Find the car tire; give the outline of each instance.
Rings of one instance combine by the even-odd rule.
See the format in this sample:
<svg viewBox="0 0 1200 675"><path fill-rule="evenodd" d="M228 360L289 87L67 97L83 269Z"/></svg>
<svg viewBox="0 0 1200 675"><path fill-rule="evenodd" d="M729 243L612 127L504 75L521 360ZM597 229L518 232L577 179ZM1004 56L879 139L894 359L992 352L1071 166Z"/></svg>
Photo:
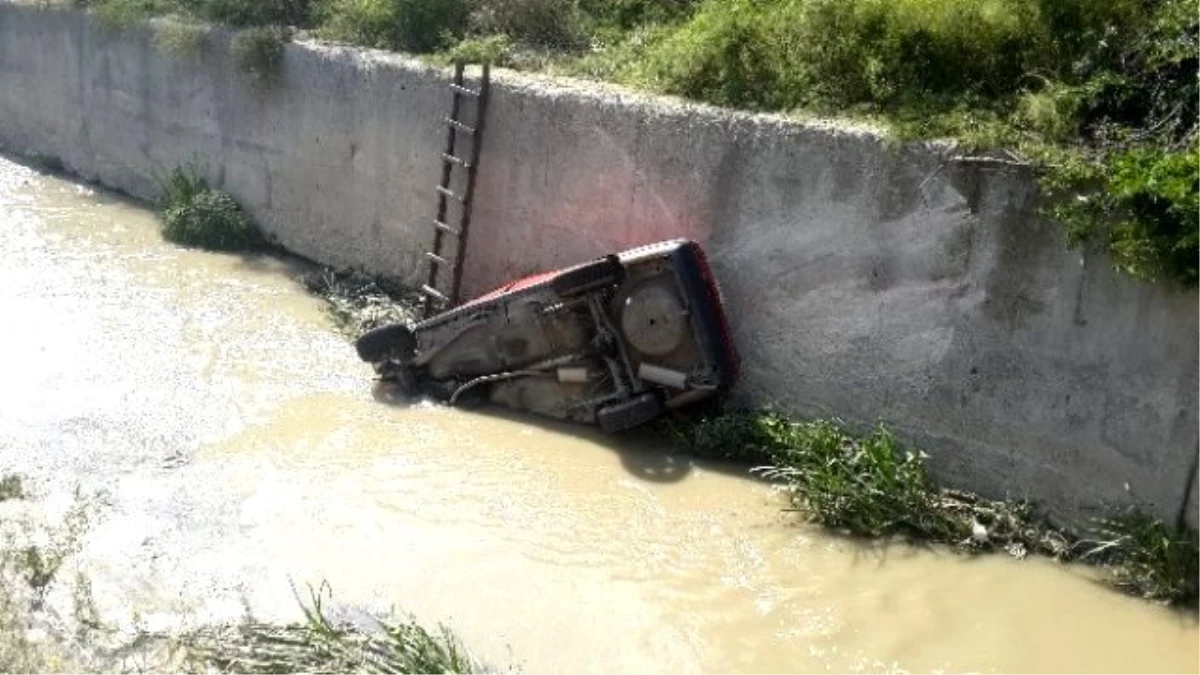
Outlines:
<svg viewBox="0 0 1200 675"><path fill-rule="evenodd" d="M393 384L400 394L407 398L413 398L422 394L420 380L413 367L388 361L381 370L379 379Z"/></svg>
<svg viewBox="0 0 1200 675"><path fill-rule="evenodd" d="M597 422L602 432L608 434L618 433L646 423L659 416L663 410L663 404L658 395L652 392L644 393L622 402L606 406L597 411Z"/></svg>
<svg viewBox="0 0 1200 675"><path fill-rule="evenodd" d="M605 258L568 270L557 276L551 282L552 288L557 295L562 298L573 297L602 287L616 284L623 280L625 271L623 266L616 255L610 255Z"/></svg>
<svg viewBox="0 0 1200 675"><path fill-rule="evenodd" d="M417 345L416 336L408 327L398 324L394 324L376 328L369 331L360 336L355 342L355 348L361 360L374 363L390 358L406 360L414 353Z"/></svg>

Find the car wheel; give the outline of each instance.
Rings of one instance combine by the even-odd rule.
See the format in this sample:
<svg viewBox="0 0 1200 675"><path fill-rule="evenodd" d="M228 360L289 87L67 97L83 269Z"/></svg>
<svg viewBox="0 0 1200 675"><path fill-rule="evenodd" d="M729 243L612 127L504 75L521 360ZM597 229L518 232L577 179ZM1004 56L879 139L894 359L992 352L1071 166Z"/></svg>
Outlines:
<svg viewBox="0 0 1200 675"><path fill-rule="evenodd" d="M376 328L365 333L356 340L355 347L358 354L363 361L375 363L390 358L405 360L411 357L417 346L416 336L408 327L398 324L394 324Z"/></svg>
<svg viewBox="0 0 1200 675"><path fill-rule="evenodd" d="M597 413L597 421L603 433L612 434L627 430L650 421L660 415L663 409L662 400L654 393L648 392L622 402L603 407Z"/></svg>
<svg viewBox="0 0 1200 675"><path fill-rule="evenodd" d="M554 292L560 297L566 298L576 296L606 286L617 284L624 278L624 269L617 256L611 255L604 258L564 272L553 279L551 283Z"/></svg>
<svg viewBox="0 0 1200 675"><path fill-rule="evenodd" d="M419 377L414 369L410 366L390 362L386 362L380 373L380 379L393 384L401 395L410 398L416 397L422 394Z"/></svg>

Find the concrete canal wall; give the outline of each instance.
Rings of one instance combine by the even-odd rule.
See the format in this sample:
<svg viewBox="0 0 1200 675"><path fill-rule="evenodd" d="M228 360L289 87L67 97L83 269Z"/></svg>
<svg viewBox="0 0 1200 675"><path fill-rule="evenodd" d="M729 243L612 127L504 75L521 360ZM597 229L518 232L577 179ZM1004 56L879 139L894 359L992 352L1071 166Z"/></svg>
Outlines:
<svg viewBox="0 0 1200 675"><path fill-rule="evenodd" d="M737 396L746 403L774 405L801 415L836 415L858 426L882 420L932 453L934 470L950 484L988 494L1036 497L1070 519L1105 501L1149 500L1163 516L1174 517L1186 497L1197 451L1197 295L1171 286L1139 283L1114 273L1102 253L1067 249L1060 229L1036 217L1034 180L1017 166L947 162L947 147L894 146L870 131L727 112L634 94L617 89L500 72L493 82L465 281L469 293L518 275L667 237L686 236L705 242L724 288L746 369ZM231 61L228 33L214 32L199 53L181 58L156 47L152 25L110 31L82 12L0 3L0 148L55 156L77 174L144 198L155 197L157 173L196 158L206 162L213 181L237 197L285 246L311 259L416 281L428 241L448 105L447 74L400 55L304 43L288 45L281 70L266 86L257 86Z"/></svg>

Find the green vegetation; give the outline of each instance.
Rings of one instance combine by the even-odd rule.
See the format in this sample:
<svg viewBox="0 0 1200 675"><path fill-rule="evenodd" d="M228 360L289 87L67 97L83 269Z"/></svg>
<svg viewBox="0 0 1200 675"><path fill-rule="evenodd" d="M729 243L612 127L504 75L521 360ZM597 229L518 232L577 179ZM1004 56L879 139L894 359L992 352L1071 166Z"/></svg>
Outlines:
<svg viewBox="0 0 1200 675"><path fill-rule="evenodd" d="M270 83L281 66L285 44L291 39L288 29L277 26L257 26L242 30L231 41L230 49L233 60L238 69L252 78L260 85L264 86Z"/></svg>
<svg viewBox="0 0 1200 675"><path fill-rule="evenodd" d="M1081 558L1096 557L1106 563L1113 571L1112 581L1116 586L1146 598L1175 604L1196 605L1200 578L1200 547L1195 530L1174 528L1135 509L1129 509L1113 517L1101 520L1097 532L1109 538L1084 554Z"/></svg>
<svg viewBox="0 0 1200 675"><path fill-rule="evenodd" d="M8 474L0 478L0 502L15 499L24 499L25 493L22 480L20 476L16 474Z"/></svg>
<svg viewBox="0 0 1200 675"><path fill-rule="evenodd" d="M326 300L329 316L340 330L354 338L371 329L391 323L416 323L422 299L419 293L396 282L350 270L341 271L325 268L303 276L300 281L309 292Z"/></svg>
<svg viewBox="0 0 1200 675"><path fill-rule="evenodd" d="M6 474L0 480L1 500L23 500L17 509L6 508L4 518L0 520L0 651L0 672L79 672L77 656L65 642L46 638L45 599L49 586L55 582L66 558L75 551L87 523L88 504L76 492L76 503L58 526L48 526L31 517L28 509L27 494L21 478L15 474ZM88 601L85 596L76 593L75 615L87 614L87 609L79 604Z"/></svg>
<svg viewBox="0 0 1200 675"><path fill-rule="evenodd" d="M232 673L469 673L476 671L477 665L448 630L443 628L437 636L411 621L376 620L376 631L366 631L351 624L330 622L323 609L321 591L311 593L312 605L303 607L306 620L302 623L281 625L250 622L235 626L207 627L182 636L180 642L187 653L187 661L207 672Z"/></svg>
<svg viewBox="0 0 1200 675"><path fill-rule="evenodd" d="M43 171L52 174L61 174L66 172L66 168L64 163L60 157L56 155L41 153L32 153L27 157L33 165Z"/></svg>
<svg viewBox="0 0 1200 675"><path fill-rule="evenodd" d="M1060 559L1100 563L1109 568L1114 585L1132 593L1175 604L1196 604L1198 571L1197 532L1191 529L1179 531L1135 509L1101 522L1102 541L1081 541L1052 527L1030 502L992 500L935 486L928 476L922 451L901 446L882 425L867 435L855 434L834 420L800 422L772 411L738 411L673 421L667 432L697 456L760 465L751 470L781 485L797 511L818 523L858 537L901 537L916 541L942 543L964 551L1002 550L1019 557L1034 552Z"/></svg>
<svg viewBox="0 0 1200 675"><path fill-rule="evenodd" d="M117 26L149 14L172 14L241 26L295 26L329 39L450 58L484 59L508 66L599 78L724 106L789 113L865 117L890 127L901 138L956 138L967 152L1003 147L1026 159L1040 173L1047 213L1064 224L1070 241L1100 240L1118 268L1141 279L1171 279L1192 287L1198 280L1197 78L1198 0L642 0L93 0L74 0L92 7L106 22ZM278 58L287 33L245 33L237 61L255 72L268 72Z"/></svg>
<svg viewBox="0 0 1200 675"><path fill-rule="evenodd" d="M184 20L175 20L164 24L158 27L154 36L155 45L164 52L182 58L188 58L196 56L204 49L211 29L207 24Z"/></svg>
<svg viewBox="0 0 1200 675"><path fill-rule="evenodd" d="M1061 558L1071 546L1071 539L1051 529L1027 502L991 501L960 492L935 488L928 476L924 463L926 455L918 450L901 447L891 433L881 426L866 436L855 435L836 420L796 421L772 411L738 411L708 415L695 420L673 422L670 431L676 440L698 456L758 465L753 471L782 484L795 508L823 525L857 536L878 537L901 536L920 541L938 542L969 550L1003 549L1020 557L1031 551Z"/></svg>
<svg viewBox="0 0 1200 675"><path fill-rule="evenodd" d="M202 168L194 166L175 168L160 181L161 193L159 211L164 239L181 245L221 251L236 251L257 250L267 247L268 243L254 221L230 195L208 187Z"/></svg>

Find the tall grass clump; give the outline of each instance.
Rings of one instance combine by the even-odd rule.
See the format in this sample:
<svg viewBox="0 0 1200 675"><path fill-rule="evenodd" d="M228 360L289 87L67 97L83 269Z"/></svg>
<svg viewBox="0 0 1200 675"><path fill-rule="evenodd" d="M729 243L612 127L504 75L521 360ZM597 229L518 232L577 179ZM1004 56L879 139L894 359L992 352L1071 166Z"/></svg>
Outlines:
<svg viewBox="0 0 1200 675"><path fill-rule="evenodd" d="M209 187L200 167L193 165L174 169L160 181L161 191L159 212L164 239L182 245L221 251L239 251L260 249L268 245L265 238L253 220L230 195Z"/></svg>
<svg viewBox="0 0 1200 675"><path fill-rule="evenodd" d="M1097 533L1103 539L1081 557L1095 557L1111 569L1113 584L1127 592L1153 600L1182 605L1196 606L1200 581L1200 546L1196 530L1189 527L1172 527L1134 507L1099 521Z"/></svg>
<svg viewBox="0 0 1200 675"><path fill-rule="evenodd" d="M1060 556L1070 543L1060 534L1050 530L1029 503L986 500L963 492L939 489L932 484L923 461L928 457L919 450L902 447L888 430L880 425L867 435L856 434L836 420L796 421L774 411L731 411L676 424L673 434L698 456L753 463L753 471L780 483L796 510L817 523L857 536L874 537L901 536L915 540L937 542L968 549L1001 548L1019 556L1034 551Z"/></svg>
<svg viewBox="0 0 1200 675"><path fill-rule="evenodd" d="M323 608L321 591L312 592L311 604L303 607L305 622L284 625L250 622L235 626L205 627L184 635L180 641L188 655L188 662L209 672L232 673L476 673L477 665L452 634L444 629L435 635L413 621L376 620L374 630L364 629L349 623L330 621Z"/></svg>
<svg viewBox="0 0 1200 675"><path fill-rule="evenodd" d="M903 537L916 541L942 543L966 551L1002 550L1020 558L1032 552L1059 559L1098 563L1108 568L1113 585L1128 592L1178 605L1196 605L1200 555L1195 529L1171 527L1139 510L1131 509L1102 521L1096 537L1085 540L1051 527L1045 517L1026 501L992 500L935 485L927 473L923 451L902 446L883 425L865 434L856 434L835 420L796 421L776 411L724 411L672 422L668 433L698 456L753 464L752 471L779 483L795 510L816 523L859 537Z"/></svg>

